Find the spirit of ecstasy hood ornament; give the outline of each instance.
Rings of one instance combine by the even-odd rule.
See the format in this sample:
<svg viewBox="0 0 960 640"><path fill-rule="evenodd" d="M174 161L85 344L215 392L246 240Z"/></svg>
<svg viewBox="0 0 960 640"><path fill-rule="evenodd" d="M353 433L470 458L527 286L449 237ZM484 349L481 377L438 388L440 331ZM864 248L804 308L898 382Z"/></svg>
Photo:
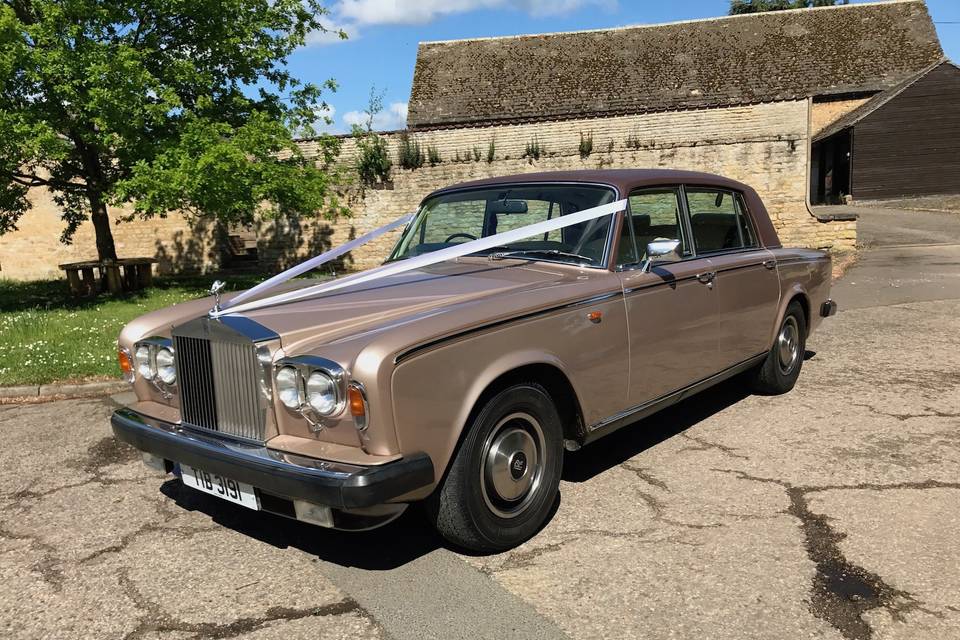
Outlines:
<svg viewBox="0 0 960 640"><path fill-rule="evenodd" d="M226 284L224 281L219 280L215 280L211 286L209 291L215 298L215 303L211 313L221 313L221 291L225 288Z"/></svg>

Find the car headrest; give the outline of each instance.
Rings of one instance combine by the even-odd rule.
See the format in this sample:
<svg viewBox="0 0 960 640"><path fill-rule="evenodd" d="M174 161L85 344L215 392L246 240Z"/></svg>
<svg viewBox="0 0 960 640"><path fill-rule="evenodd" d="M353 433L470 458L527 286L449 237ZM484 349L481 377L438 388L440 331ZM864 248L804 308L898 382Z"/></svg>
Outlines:
<svg viewBox="0 0 960 640"><path fill-rule="evenodd" d="M691 218L692 224L697 226L702 225L711 225L736 226L736 216L732 213L696 213Z"/></svg>

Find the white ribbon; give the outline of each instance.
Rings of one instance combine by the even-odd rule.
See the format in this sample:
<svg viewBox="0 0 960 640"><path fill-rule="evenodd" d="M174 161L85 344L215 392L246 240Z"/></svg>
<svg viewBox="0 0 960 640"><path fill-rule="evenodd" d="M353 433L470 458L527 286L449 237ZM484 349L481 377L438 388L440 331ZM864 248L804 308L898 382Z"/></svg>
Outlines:
<svg viewBox="0 0 960 640"><path fill-rule="evenodd" d="M297 276L302 274L351 251L390 231L407 224L413 219L414 214L409 214L374 230L347 243L308 260L296 266L282 272L243 292L224 303L221 307L222 311L235 307L245 300L252 298Z"/></svg>
<svg viewBox="0 0 960 640"><path fill-rule="evenodd" d="M507 244L626 210L627 200L614 202L558 217L553 219L456 245L414 257L388 263L372 269L309 287L242 304L235 303L244 294L233 299L231 307L218 312L212 311L210 316L217 317L224 314L239 313L265 307L293 302L346 287L414 270L477 252ZM288 271L300 269L308 263L315 263L298 274L319 263L314 261L338 250L334 250ZM257 286L263 291L264 285L289 273L285 272Z"/></svg>

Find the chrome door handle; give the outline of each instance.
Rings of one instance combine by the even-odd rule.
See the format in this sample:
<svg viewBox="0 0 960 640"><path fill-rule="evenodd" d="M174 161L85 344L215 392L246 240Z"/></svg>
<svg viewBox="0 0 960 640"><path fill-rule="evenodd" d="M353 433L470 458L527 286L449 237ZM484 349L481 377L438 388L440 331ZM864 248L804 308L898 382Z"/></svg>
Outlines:
<svg viewBox="0 0 960 640"><path fill-rule="evenodd" d="M716 271L712 271L708 272L697 274L697 279L702 283L707 284L711 284L716 276Z"/></svg>
<svg viewBox="0 0 960 640"><path fill-rule="evenodd" d="M774 269L776 267L777 263L775 259L769 259L767 260L766 260L762 263L764 267L770 270Z"/></svg>

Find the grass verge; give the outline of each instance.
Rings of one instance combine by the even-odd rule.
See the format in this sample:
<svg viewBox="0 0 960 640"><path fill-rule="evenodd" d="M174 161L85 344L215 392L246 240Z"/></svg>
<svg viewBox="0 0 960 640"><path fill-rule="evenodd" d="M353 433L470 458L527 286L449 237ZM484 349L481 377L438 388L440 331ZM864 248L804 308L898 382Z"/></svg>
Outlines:
<svg viewBox="0 0 960 640"><path fill-rule="evenodd" d="M154 287L123 297L102 296L86 299L70 298L65 280L26 282L0 280L0 386L103 380L120 377L116 357L116 339L122 327L136 317L153 310L206 295L214 276L157 279ZM227 280L234 289L248 288L263 279L260 275L232 276Z"/></svg>

